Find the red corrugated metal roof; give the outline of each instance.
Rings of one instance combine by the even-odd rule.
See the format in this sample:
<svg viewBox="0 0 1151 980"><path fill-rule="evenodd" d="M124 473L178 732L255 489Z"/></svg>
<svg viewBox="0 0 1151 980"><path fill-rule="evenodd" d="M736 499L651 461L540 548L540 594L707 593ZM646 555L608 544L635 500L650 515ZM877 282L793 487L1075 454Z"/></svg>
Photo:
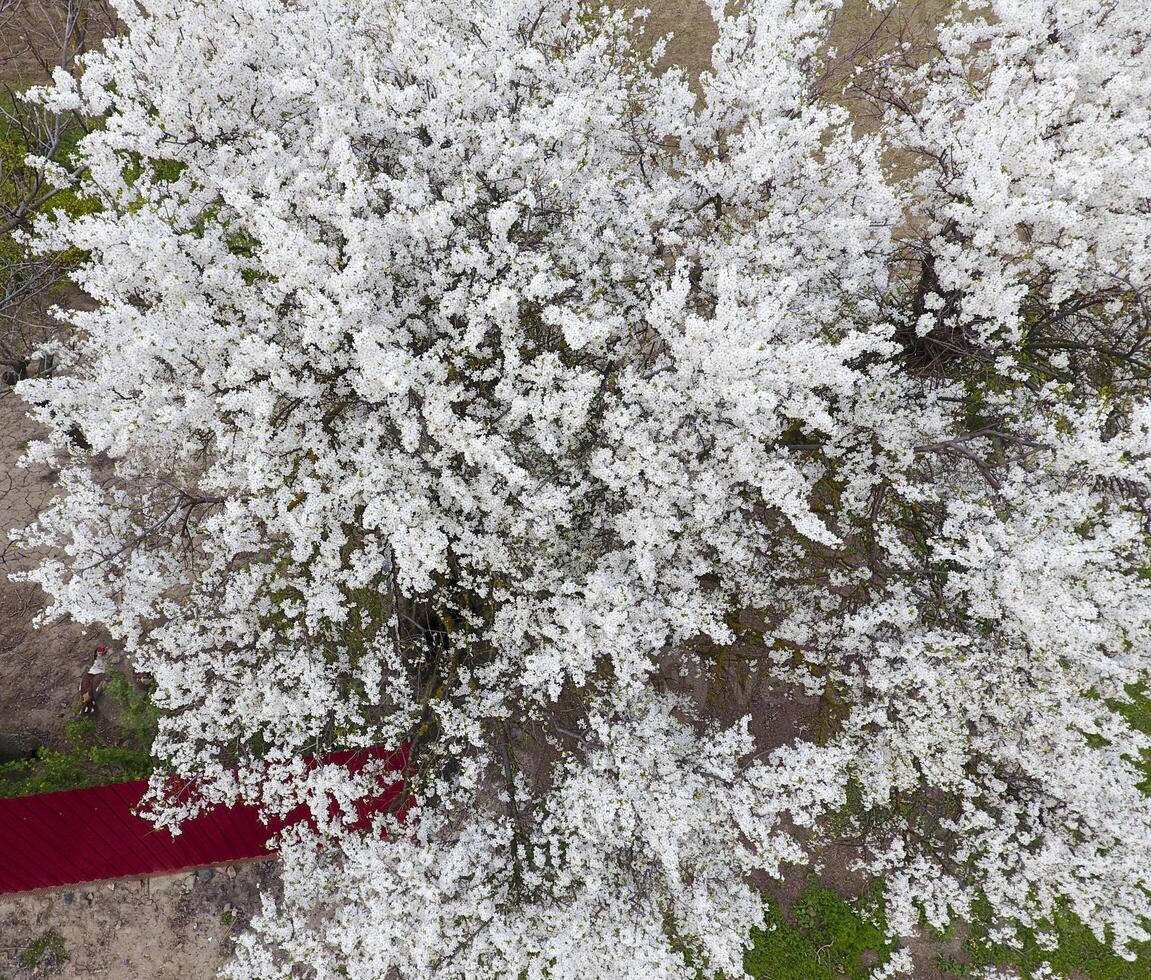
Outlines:
<svg viewBox="0 0 1151 980"><path fill-rule="evenodd" d="M270 826L261 821L255 806L217 807L183 824L178 837L157 829L134 813L148 785L144 780L0 800L0 894L113 878L140 876L263 856L273 853L266 844L274 832L304 816L303 807ZM399 771L406 763L406 751L373 750L330 753L323 761L343 764L357 772L369 758L389 758L388 770ZM381 787L380 796L359 808L363 821L392 805L403 788L400 781Z"/></svg>

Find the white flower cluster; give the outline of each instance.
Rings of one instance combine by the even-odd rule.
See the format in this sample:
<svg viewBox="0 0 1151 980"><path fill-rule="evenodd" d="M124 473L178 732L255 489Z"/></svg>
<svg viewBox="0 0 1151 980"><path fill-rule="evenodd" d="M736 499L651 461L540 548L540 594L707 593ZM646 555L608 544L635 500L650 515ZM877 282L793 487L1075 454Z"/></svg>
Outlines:
<svg viewBox="0 0 1151 980"><path fill-rule="evenodd" d="M762 920L751 878L803 860L836 833L858 842L861 866L885 876L893 932L968 914L982 897L1003 924L1038 925L1062 902L1122 952L1143 938L1151 903L1151 805L1137 787L1148 742L1114 708L1149 677L1151 442L1151 37L1138 0L964 0L929 44L881 50L855 73L851 98L874 108L879 126L861 126L826 91L826 42L836 0L712 2L719 37L697 89L644 44L641 18L571 0L134 0L119 5L126 31L40 99L107 117L81 144L91 213L42 223L42 248L85 251L77 281L97 305L70 314L75 334L58 378L26 383L63 465L59 495L28 536L57 548L35 573L61 614L106 626L155 680L164 774L197 781L197 798L176 805L156 778L156 812L172 823L206 802L250 799L279 814L309 801L319 826L286 837L283 896L241 945L234 976L573 978L738 976L749 928ZM415 809L380 838L346 822L376 775L301 764L309 751L408 742ZM767 684L818 715L810 727L782 730L769 717L720 726L695 684L738 653ZM67 442L79 425L91 452Z"/></svg>

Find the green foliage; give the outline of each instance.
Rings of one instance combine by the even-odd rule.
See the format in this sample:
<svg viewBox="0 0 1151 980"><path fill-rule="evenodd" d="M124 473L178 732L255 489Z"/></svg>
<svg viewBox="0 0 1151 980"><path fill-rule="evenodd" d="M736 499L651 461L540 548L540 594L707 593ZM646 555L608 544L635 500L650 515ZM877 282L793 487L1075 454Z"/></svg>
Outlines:
<svg viewBox="0 0 1151 980"><path fill-rule="evenodd" d="M154 738L158 722L159 714L147 691L142 690L124 674L112 674L109 678L106 687L106 695L120 705L121 712L120 723L132 745L138 748L149 749Z"/></svg>
<svg viewBox="0 0 1151 980"><path fill-rule="evenodd" d="M767 928L752 931L753 946L744 959L747 972L758 980L864 980L876 966L886 961L893 948L884 935L884 919L874 902L850 903L825 888L810 886L785 918L775 906L767 906ZM986 915L978 914L962 950L958 955L941 952L934 959L941 976L970 979L986 968L1008 969L1025 978L1047 963L1058 976L1086 978L1090 980L1148 980L1151 976L1151 942L1139 948L1136 962L1125 961L1104 945L1069 911L1061 911L1047 930L1058 938L1057 948L1050 952L1039 945L1034 930L1019 930L1018 949L991 942Z"/></svg>
<svg viewBox="0 0 1151 980"><path fill-rule="evenodd" d="M1151 695L1145 687L1131 687L1127 690L1132 700L1125 703L1115 703L1111 706L1127 720L1132 727L1145 734L1151 735ZM1143 766L1145 777L1140 785L1145 794L1151 795L1151 750L1143 753Z"/></svg>
<svg viewBox="0 0 1151 980"><path fill-rule="evenodd" d="M847 901L826 889L811 885L791 910L790 922L773 906L769 905L766 915L768 927L752 931L753 946L745 958L745 968L752 977L774 980L865 980L877 964L884 962L892 949L884 934L884 922L881 912L869 910Z"/></svg>
<svg viewBox="0 0 1151 980"><path fill-rule="evenodd" d="M1151 975L1151 942L1136 947L1138 958L1134 963L1124 960L1098 939L1069 910L1063 909L1045 931L1057 936L1057 948L1050 952L1037 943L1035 930L1020 929L1018 949L994 943L989 939L984 916L977 916L967 944L972 968L992 966L1013 967L1022 975L1027 976L1046 962L1057 975L1086 977L1090 980L1147 980ZM1151 697L1145 688L1129 688L1130 702L1114 702L1111 706L1137 730L1151 735ZM1151 752L1144 753L1143 764L1146 777L1141 785L1145 793L1151 794Z"/></svg>
<svg viewBox="0 0 1151 980"><path fill-rule="evenodd" d="M941 974L948 977L967 978L970 974L970 966L967 964L946 953L940 953L936 959L936 964Z"/></svg>
<svg viewBox="0 0 1151 980"><path fill-rule="evenodd" d="M21 966L28 970L32 970L42 965L53 971L60 969L69 959L62 937L54 930L49 930L28 946L20 955L19 959Z"/></svg>
<svg viewBox="0 0 1151 980"><path fill-rule="evenodd" d="M122 744L109 744L103 738L93 717L74 719L65 726L67 746L64 750L42 749L35 758L0 764L0 798L30 795L129 780L147 778L153 767L150 749L156 727L156 713L146 694L138 690L126 677L115 675L109 678L106 695L121 705Z"/></svg>
<svg viewBox="0 0 1151 980"><path fill-rule="evenodd" d="M1029 976L1043 964L1049 964L1056 975L1086 977L1092 980L1147 980L1151 975L1151 943L1143 944L1137 951L1139 955L1135 963L1122 959L1101 942L1069 911L1064 910L1057 915L1049 930L1058 940L1057 948L1051 952L1039 946L1034 930L1020 929L1018 949L991 942L982 921L974 924L967 946L972 969L992 966L1013 967L1023 976Z"/></svg>
<svg viewBox="0 0 1151 980"><path fill-rule="evenodd" d="M34 145L35 139L15 124L7 113L18 115L20 111L12 99L0 99L0 219L6 218L26 200L38 199L52 190L46 185L36 186L34 171L24 162L28 155L42 152L42 148ZM81 198L74 188L58 191L29 213L14 231L28 231L35 216L61 211L74 217L99 210L98 201ZM31 256L27 245L10 232L0 235L0 270L30 262ZM66 168L74 167L74 153L84 130L78 122L74 121L64 129L60 144L54 155L54 161ZM62 272L74 267L85 259L85 254L77 249L70 249L50 257L50 264ZM48 295L51 299L61 284L47 286Z"/></svg>

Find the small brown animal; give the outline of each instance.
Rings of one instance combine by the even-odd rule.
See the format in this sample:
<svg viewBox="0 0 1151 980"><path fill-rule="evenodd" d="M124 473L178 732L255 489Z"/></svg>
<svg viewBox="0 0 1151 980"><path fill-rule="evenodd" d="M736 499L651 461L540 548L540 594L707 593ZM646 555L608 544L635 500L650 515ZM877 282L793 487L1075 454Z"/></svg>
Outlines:
<svg viewBox="0 0 1151 980"><path fill-rule="evenodd" d="M79 690L79 700L78 709L80 714L94 714L97 709L97 698L105 684L106 665L105 656L108 649L101 645L95 651L91 666L81 679Z"/></svg>

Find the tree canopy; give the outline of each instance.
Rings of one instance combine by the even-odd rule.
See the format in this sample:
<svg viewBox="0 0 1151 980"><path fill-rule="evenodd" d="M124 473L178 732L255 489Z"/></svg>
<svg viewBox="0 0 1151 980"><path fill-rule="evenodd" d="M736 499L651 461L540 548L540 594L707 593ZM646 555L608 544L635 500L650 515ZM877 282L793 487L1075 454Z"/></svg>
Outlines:
<svg viewBox="0 0 1151 980"><path fill-rule="evenodd" d="M828 49L836 0L711 0L719 40L698 80L666 66L640 15L571 0L131 0L118 6L126 30L34 97L50 110L103 118L78 144L88 207L39 222L39 249L87 256L74 277L95 308L68 313L71 335L52 344L59 374L20 385L52 436L30 455L60 463L60 493L26 538L55 548L32 575L54 599L51 613L105 626L157 684L155 815L172 825L201 805L247 799L280 814L308 801L318 818L284 840L284 892L241 943L233 976L574 978L740 976L747 935L764 920L756 879L812 859L829 840L850 841L859 869L885 878L886 923L896 937L989 907L1004 935L1068 909L1121 953L1150 936L1151 803L1139 787L1148 739L1119 712L1150 675L1151 53L1148 22L1137 0L957 0L939 24L914 35L897 5L877 3L873 41L847 54ZM304 766L306 753L408 743L411 811L366 833L349 825L379 771ZM772 691L777 713L725 711L721 674L732 663ZM172 776L198 787L192 800L167 794Z"/></svg>

